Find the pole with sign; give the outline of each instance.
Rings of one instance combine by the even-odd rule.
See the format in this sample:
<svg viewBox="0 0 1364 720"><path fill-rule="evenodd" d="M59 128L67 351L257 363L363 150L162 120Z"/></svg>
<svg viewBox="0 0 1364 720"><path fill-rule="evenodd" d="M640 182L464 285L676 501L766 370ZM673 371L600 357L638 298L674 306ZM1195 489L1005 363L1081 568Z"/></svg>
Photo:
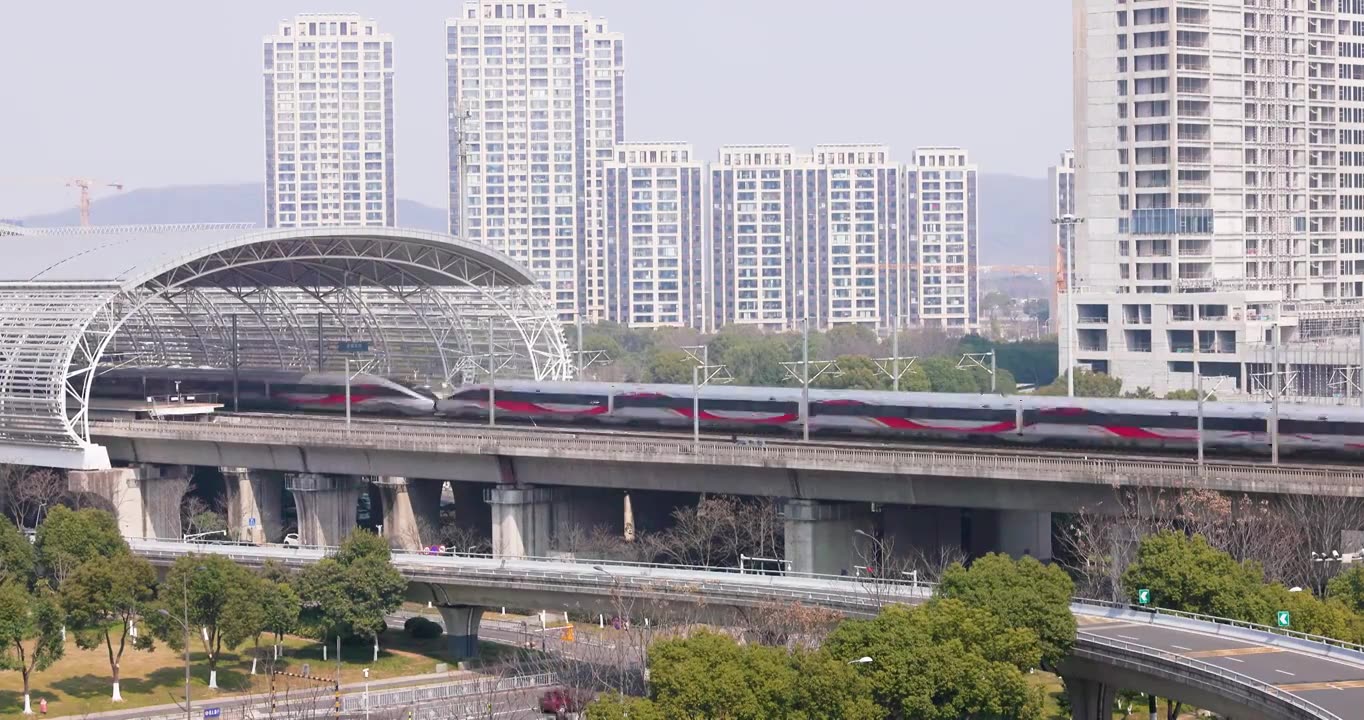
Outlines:
<svg viewBox="0 0 1364 720"><path fill-rule="evenodd" d="M1276 623L1279 628L1289 628L1291 625L1291 611L1281 610L1276 612Z"/></svg>
<svg viewBox="0 0 1364 720"><path fill-rule="evenodd" d="M1151 602L1151 590L1144 588L1138 590L1137 597L1138 603L1143 606L1148 606Z"/></svg>

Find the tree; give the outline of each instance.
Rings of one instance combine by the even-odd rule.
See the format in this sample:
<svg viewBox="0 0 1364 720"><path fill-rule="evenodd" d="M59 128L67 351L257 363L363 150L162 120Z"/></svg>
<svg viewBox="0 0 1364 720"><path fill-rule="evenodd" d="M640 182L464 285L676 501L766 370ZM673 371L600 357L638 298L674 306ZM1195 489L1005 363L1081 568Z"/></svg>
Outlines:
<svg viewBox="0 0 1364 720"><path fill-rule="evenodd" d="M208 688L217 689L217 664L224 650L230 651L257 633L263 621L258 598L254 596L253 576L244 568L224 556L191 554L177 559L167 574L156 611L148 614L148 621L155 636L177 651L185 650L186 630L181 624L187 622L189 629L199 628L201 632L188 634L201 643L209 668Z"/></svg>
<svg viewBox="0 0 1364 720"><path fill-rule="evenodd" d="M818 387L833 389L880 390L889 389L889 378L881 375L875 362L870 357L859 355L843 355L836 358L841 373L837 375L828 375L821 377L811 385Z"/></svg>
<svg viewBox="0 0 1364 720"><path fill-rule="evenodd" d="M1263 570L1254 562L1239 563L1228 554L1213 548L1201 534L1190 537L1175 531L1163 531L1144 538L1138 547L1136 560L1124 573L1124 585L1130 598L1135 601L1138 589L1149 589L1153 603L1163 608L1263 623L1272 617L1273 611L1262 592Z"/></svg>
<svg viewBox="0 0 1364 720"><path fill-rule="evenodd" d="M1122 397L1130 399L1155 399L1156 397L1150 387L1144 386L1140 386L1133 392L1124 393Z"/></svg>
<svg viewBox="0 0 1364 720"><path fill-rule="evenodd" d="M1291 591L1282 584L1272 584L1262 589L1268 614L1265 618L1249 620L1264 625L1274 625L1276 611L1285 610L1290 612L1292 630L1340 640L1357 642L1355 625L1357 617L1343 601L1338 599L1321 600L1308 591Z"/></svg>
<svg viewBox="0 0 1364 720"><path fill-rule="evenodd" d="M1164 399L1169 400L1194 401L1198 401L1198 392L1194 389L1181 389L1167 392ZM1215 394L1205 395L1205 402L1215 402L1217 399Z"/></svg>
<svg viewBox="0 0 1364 720"><path fill-rule="evenodd" d="M1340 601L1354 612L1360 614L1364 614L1364 564L1358 563L1352 563L1343 571L1329 581L1327 594L1328 598Z"/></svg>
<svg viewBox="0 0 1364 720"><path fill-rule="evenodd" d="M254 649L259 656L260 634L266 632L272 634L272 656L278 659L279 649L285 635L297 630L301 609L299 597L285 578L274 576L264 570L256 579L255 591L261 614L260 622L254 634ZM257 661L253 657L253 675Z"/></svg>
<svg viewBox="0 0 1364 720"><path fill-rule="evenodd" d="M917 364L924 372L929 382L932 392L961 393L976 393L980 391L979 387L969 371L958 368L952 360L939 357L933 357L922 360Z"/></svg>
<svg viewBox="0 0 1364 720"><path fill-rule="evenodd" d="M46 468L32 468L21 465L2 465L0 469L0 496L4 501L5 510L16 525L23 527L40 522L46 508L54 506L66 493L66 479L60 472Z"/></svg>
<svg viewBox="0 0 1364 720"><path fill-rule="evenodd" d="M0 583L14 582L30 588L33 584L36 570L36 559L33 545L19 530L15 525L5 520L0 520Z"/></svg>
<svg viewBox="0 0 1364 720"><path fill-rule="evenodd" d="M62 657L64 650L62 630L63 613L52 591L41 585L32 591L22 583L13 581L0 584L0 669L16 670L21 673L23 686L24 714L32 714L30 699L30 684L32 673L46 669Z"/></svg>
<svg viewBox="0 0 1364 720"><path fill-rule="evenodd" d="M1070 602L1074 592L1074 583L1060 567L1044 565L1034 558L1028 556L1015 560L1004 554L990 554L975 560L968 569L959 564L949 568L942 577L938 591L941 597L958 599L972 606L988 609L1010 627L1030 629L1038 636L1043 650L1041 661L1045 667L1054 668L1069 653L1076 637L1076 622L1070 610Z"/></svg>
<svg viewBox="0 0 1364 720"><path fill-rule="evenodd" d="M1039 666L1044 648L1031 629L1012 627L984 607L974 607L955 599L938 599L916 608L894 605L884 608L875 619L846 621L826 639L825 652L836 661L844 663L865 656L874 659L870 664L852 666L856 678L869 684L871 697L879 707L878 717L947 720L976 717L1041 720L1043 707L1042 690L1029 685L1026 672Z"/></svg>
<svg viewBox="0 0 1364 720"><path fill-rule="evenodd" d="M128 644L131 626L151 607L155 597L156 572L145 559L133 556L125 550L112 562L104 558L94 558L76 567L60 585L60 602L69 626L74 629L78 647L88 650L99 647L102 642L106 649L112 677L112 701L122 702L119 683L121 658ZM141 634L132 643L137 650L150 650L152 646L151 634Z"/></svg>
<svg viewBox="0 0 1364 720"><path fill-rule="evenodd" d="M378 652L378 636L386 627L386 616L402 605L407 584L403 577L390 563L391 553L386 540L370 532L361 530L353 534L341 545L336 555L309 566L298 576L297 589L302 605L301 621L324 643L330 638L352 635L373 639L376 660Z"/></svg>
<svg viewBox="0 0 1364 720"><path fill-rule="evenodd" d="M38 561L46 576L59 585L70 572L83 563L101 558L108 559L127 553L128 549L114 517L105 511L94 509L71 510L62 506L53 507L36 531L35 546Z"/></svg>
<svg viewBox="0 0 1364 720"><path fill-rule="evenodd" d="M1075 375L1075 397L1117 397L1121 394L1122 386L1121 379L1102 373L1097 373L1081 368ZM1051 384L1038 388L1034 394L1048 396L1067 396L1068 388L1067 373L1061 373Z"/></svg>
<svg viewBox="0 0 1364 720"><path fill-rule="evenodd" d="M875 332L870 326L862 324L838 324L823 334L831 353L841 356L862 356L867 357L877 354L881 346L880 341Z"/></svg>
<svg viewBox="0 0 1364 720"><path fill-rule="evenodd" d="M649 667L654 708L665 709L670 717L729 718L736 720L759 720L776 717L809 717L870 718L880 717L855 669L823 653L762 646L740 646L730 637L703 631L688 638L657 641L649 652Z"/></svg>
<svg viewBox="0 0 1364 720"><path fill-rule="evenodd" d="M652 383L683 384L691 384L693 380L693 368L696 364L684 351L667 349L656 352L651 355L645 371L645 381Z"/></svg>
<svg viewBox="0 0 1364 720"><path fill-rule="evenodd" d="M664 712L651 699L627 696L616 693L607 693L597 697L588 707L585 716L589 720L666 720L675 716Z"/></svg>

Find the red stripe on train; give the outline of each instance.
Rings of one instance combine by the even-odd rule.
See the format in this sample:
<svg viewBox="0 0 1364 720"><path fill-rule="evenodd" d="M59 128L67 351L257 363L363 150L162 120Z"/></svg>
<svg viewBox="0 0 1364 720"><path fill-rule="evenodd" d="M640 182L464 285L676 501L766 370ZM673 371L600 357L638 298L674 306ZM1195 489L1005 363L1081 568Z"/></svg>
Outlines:
<svg viewBox="0 0 1364 720"><path fill-rule="evenodd" d="M701 409L700 419L704 420L715 421L738 422L767 425L792 423L799 419L799 414L787 414L763 418L733 417L718 415ZM692 410L674 409L676 413L688 418L693 418Z"/></svg>
<svg viewBox="0 0 1364 720"><path fill-rule="evenodd" d="M548 408L535 403L520 401L510 401L496 400L495 404L498 410L528 414L569 415L577 416L602 414L607 412L607 408L603 406L592 407L581 410L564 410Z"/></svg>
<svg viewBox="0 0 1364 720"><path fill-rule="evenodd" d="M1017 428L1013 421L1000 422L988 425L972 427L964 427L931 425L897 417L878 417L874 419L891 428L907 430L942 431L974 433L985 433L989 434L1013 431Z"/></svg>

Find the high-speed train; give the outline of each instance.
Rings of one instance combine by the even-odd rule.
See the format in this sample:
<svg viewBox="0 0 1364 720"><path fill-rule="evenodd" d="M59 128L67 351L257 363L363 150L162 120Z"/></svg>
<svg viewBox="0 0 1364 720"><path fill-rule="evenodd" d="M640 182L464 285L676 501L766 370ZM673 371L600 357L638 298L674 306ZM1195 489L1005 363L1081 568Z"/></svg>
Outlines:
<svg viewBox="0 0 1364 720"><path fill-rule="evenodd" d="M242 369L238 374L237 399L242 410L345 412L345 374L338 372L315 372ZM233 394L233 374L231 370L204 368L123 368L100 371L92 387L92 396L98 398L140 399L156 396L216 394L220 401L230 405ZM435 410L436 396L426 389L413 387L391 379L363 373L352 375L350 386L351 412L369 414L431 415Z"/></svg>
<svg viewBox="0 0 1364 720"><path fill-rule="evenodd" d="M1197 441L1197 402L1188 401L1082 398L811 389L809 395L811 432L888 438L1025 443L1066 447L1121 447L1151 449L1193 449ZM498 419L524 418L542 422L619 424L646 427L691 427L693 420L693 387L684 385L506 381L496 384L494 395ZM709 386L700 389L700 427L710 430L800 432L800 388ZM1279 415L1280 452L1364 456L1364 409L1281 404ZM1271 409L1267 404L1214 402L1204 404L1204 443L1207 448L1268 454ZM437 403L437 412L450 417L487 417L488 385L469 385Z"/></svg>
<svg viewBox="0 0 1364 720"><path fill-rule="evenodd" d="M809 393L811 432L827 436L1047 445L1058 447L1193 450L1197 437L1197 402L1185 401L811 389ZM497 382L493 395L499 420L572 425L600 424L655 429L692 427L693 387L686 385L507 380ZM800 388L707 386L699 390L699 425L704 431L800 434ZM351 409L354 414L423 416L437 415L459 419L487 418L490 387L485 384L465 385L443 400L427 389L370 374L358 374L351 382ZM239 374L238 403L243 410L327 412L345 412L343 373L242 369ZM1364 409L1349 407L1282 404L1279 410L1280 453L1364 457ZM91 391L95 397L136 399L168 394L217 394L220 402L232 403L232 371L206 368L123 368L100 372ZM1225 452L1268 454L1271 407L1262 403L1209 402L1204 405L1204 445Z"/></svg>

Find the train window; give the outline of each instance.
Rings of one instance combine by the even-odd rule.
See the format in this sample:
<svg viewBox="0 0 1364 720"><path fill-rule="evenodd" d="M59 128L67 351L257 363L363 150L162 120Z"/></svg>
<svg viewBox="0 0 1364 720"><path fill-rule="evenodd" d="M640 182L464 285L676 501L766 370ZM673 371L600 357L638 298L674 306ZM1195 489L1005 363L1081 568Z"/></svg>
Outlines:
<svg viewBox="0 0 1364 720"><path fill-rule="evenodd" d="M1015 416L1013 409L965 408L948 408L898 405L877 405L839 402L819 402L811 404L811 415L902 418L995 421L1013 420Z"/></svg>

